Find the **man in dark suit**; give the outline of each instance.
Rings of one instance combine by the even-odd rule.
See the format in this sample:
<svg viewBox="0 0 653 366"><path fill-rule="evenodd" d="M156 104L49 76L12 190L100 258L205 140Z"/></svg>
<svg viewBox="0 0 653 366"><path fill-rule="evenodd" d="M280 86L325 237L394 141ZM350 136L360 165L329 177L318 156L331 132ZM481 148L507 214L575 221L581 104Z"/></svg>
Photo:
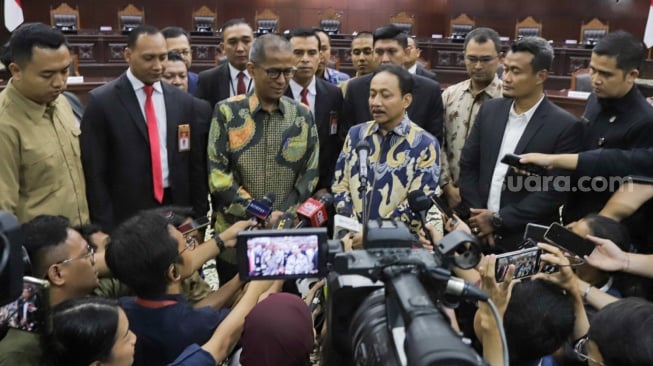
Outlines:
<svg viewBox="0 0 653 366"><path fill-rule="evenodd" d="M421 49L418 47L415 39L409 36L407 39L408 46L406 50L406 61L404 65L407 70L412 74L418 75L437 81L435 73L428 70L418 62L417 62L421 54Z"/></svg>
<svg viewBox="0 0 653 366"><path fill-rule="evenodd" d="M130 68L117 79L90 92L88 105L81 124L82 134L81 140L82 158L87 188L87 195L92 222L100 224L106 230L111 230L122 221L141 210L165 204L193 206L195 215L205 215L208 208L207 201L208 191L206 153L208 126L211 114L210 106L173 86L160 81L167 57L166 41L156 28L149 26L141 26L131 31L124 54Z"/></svg>
<svg viewBox="0 0 653 366"><path fill-rule="evenodd" d="M297 70L290 82L285 94L308 107L313 115L317 128L320 145L319 154L319 178L316 189L320 194L330 189L338 156L342 147L337 137L338 129L338 115L341 110L343 97L339 88L323 79L315 76L319 61L320 39L314 30L309 28L292 30L290 39Z"/></svg>
<svg viewBox="0 0 653 366"><path fill-rule="evenodd" d="M197 88L198 80L198 74L191 71L192 57L192 50L190 44L190 36L185 30L179 27L167 27L161 30L161 32L166 40L167 47L169 52L176 52L182 57L187 68L187 90L189 94L194 94Z"/></svg>
<svg viewBox="0 0 653 366"><path fill-rule="evenodd" d="M521 154L530 152L553 153L576 152L580 147L582 127L574 116L556 106L545 97L543 86L553 61L553 50L546 40L538 37L526 37L514 43L504 62L506 67L503 76L503 95L510 98L493 99L485 102L480 108L475 123L463 149L461 159L460 187L463 203L471 209L470 225L474 233L491 245L496 244L506 250L516 250L526 224L530 222L547 225L558 220L558 209L565 201L567 190L564 183L569 183L568 172L554 169L545 177L520 175L499 161L508 153Z"/></svg>
<svg viewBox="0 0 653 366"><path fill-rule="evenodd" d="M216 67L200 72L199 77L198 86L195 96L201 99L208 101L212 108L220 101L236 95L248 93L253 89L253 83L246 66L249 59L249 49L254 39L253 30L243 18L228 20L222 27L223 37L222 48L227 57L228 62Z"/></svg>
<svg viewBox="0 0 653 366"><path fill-rule="evenodd" d="M413 101L407 110L410 120L426 130L441 141L443 128L443 107L440 87L437 82L421 76L413 75L414 80ZM339 136L344 140L349 128L354 125L372 120L368 100L372 73L354 79L349 82L343 104L342 122ZM374 33L374 48L376 65L391 63L402 67L405 62L407 43L407 35L394 25L387 25L377 29Z"/></svg>

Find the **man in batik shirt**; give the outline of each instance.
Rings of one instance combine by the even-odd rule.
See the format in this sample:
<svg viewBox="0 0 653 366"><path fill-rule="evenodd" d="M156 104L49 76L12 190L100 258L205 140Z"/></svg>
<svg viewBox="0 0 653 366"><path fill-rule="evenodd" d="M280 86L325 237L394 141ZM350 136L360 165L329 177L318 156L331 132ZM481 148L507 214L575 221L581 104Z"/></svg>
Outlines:
<svg viewBox="0 0 653 366"><path fill-rule="evenodd" d="M369 104L374 120L366 123L355 125L350 129L336 166L335 179L332 189L336 211L342 213L356 215L360 220L362 213L362 203L359 192L360 183L360 166L356 150L357 145L363 140L370 144L367 195L369 207L369 219L384 218L399 218L416 231L420 228L419 219L409 208L407 197L409 192L420 189L429 197L435 193L439 175L439 144L432 135L408 119L406 109L412 101L413 79L406 69L395 65L385 65L377 69L370 85Z"/></svg>
<svg viewBox="0 0 653 366"><path fill-rule="evenodd" d="M260 199L268 192L273 192L276 196L269 222L275 223L284 210L292 210L300 203L310 197L314 190L318 179L318 156L319 146L317 130L309 109L290 98L283 96L295 71L291 45L285 38L270 34L257 38L250 49L250 60L247 67L255 86L255 92L230 98L218 104L211 124L208 149L209 167L209 189L217 205L216 212L216 229L219 233L235 221L246 217L246 208L252 199ZM230 274L222 275L221 271L227 266L217 262L221 282L236 274L235 266L231 268ZM234 250L226 250L220 257L235 264Z"/></svg>

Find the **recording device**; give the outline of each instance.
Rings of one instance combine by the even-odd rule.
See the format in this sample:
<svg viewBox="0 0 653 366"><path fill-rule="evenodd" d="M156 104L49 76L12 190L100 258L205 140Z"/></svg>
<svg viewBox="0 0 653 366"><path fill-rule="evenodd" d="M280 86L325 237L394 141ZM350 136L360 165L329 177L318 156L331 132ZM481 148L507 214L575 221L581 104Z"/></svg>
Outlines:
<svg viewBox="0 0 653 366"><path fill-rule="evenodd" d="M589 240L580 236L568 229L558 223L553 223L549 228L544 235L545 240L550 243L555 245L576 256L581 260L585 255L590 255L595 248L595 244Z"/></svg>
<svg viewBox="0 0 653 366"><path fill-rule="evenodd" d="M326 271L326 267L328 248L326 228L312 228L308 229L270 230L245 231L238 234L236 247L240 277L244 280L271 279L291 279L323 276Z"/></svg>
<svg viewBox="0 0 653 366"><path fill-rule="evenodd" d="M409 192L408 197L407 196L410 209L418 216L422 225L424 235L430 244L433 245L435 244L429 230L427 230L425 217L428 210L432 207L433 203L426 195L423 191L419 190Z"/></svg>
<svg viewBox="0 0 653 366"><path fill-rule="evenodd" d="M333 196L327 192L326 194L322 195L318 201L312 198L308 199L297 208L297 214L300 220L300 221L296 228L309 227L322 227L328 220L327 206L328 208L333 202Z"/></svg>
<svg viewBox="0 0 653 366"><path fill-rule="evenodd" d="M496 282L503 282L510 265L515 265L515 271L512 279L517 279L529 277L538 273L540 269L540 263L541 249L535 246L511 252L504 253L496 256L495 269L495 276Z"/></svg>
<svg viewBox="0 0 653 366"><path fill-rule="evenodd" d="M9 303L0 308L0 323L2 328L12 328L33 333L44 334L47 330L47 321L49 313L49 282L46 280L38 279L33 277L25 276L22 283L22 291L16 300Z"/></svg>
<svg viewBox="0 0 653 366"><path fill-rule="evenodd" d="M184 235L188 234L191 232L199 230L204 228L208 226L210 222L209 218L206 216L201 216L196 219L189 222L181 225L176 228Z"/></svg>
<svg viewBox="0 0 653 366"><path fill-rule="evenodd" d="M333 239L342 239L346 235L350 233L356 233L361 232L362 228L360 223L354 218L338 214L334 215L334 222Z"/></svg>
<svg viewBox="0 0 653 366"><path fill-rule="evenodd" d="M273 192L267 192L261 200L252 199L246 207L246 212L248 216L256 218L260 225L264 225L272 210L272 207L274 203L277 195ZM253 230L253 226L247 229L249 230Z"/></svg>
<svg viewBox="0 0 653 366"><path fill-rule="evenodd" d="M532 223L528 223L526 226L523 237L524 241L529 239L536 243L539 242L546 242L544 235L549 228L549 227L542 225Z"/></svg>
<svg viewBox="0 0 653 366"><path fill-rule="evenodd" d="M637 184L645 184L652 185L653 183L653 177L637 176L628 176L626 179L631 182Z"/></svg>
<svg viewBox="0 0 653 366"><path fill-rule="evenodd" d="M447 218L453 220L454 222L454 226L456 223L456 219L454 218L454 214L453 210L449 207L447 203L442 200L442 198L434 194L431 198L432 203L437 207L440 212L444 214Z"/></svg>
<svg viewBox="0 0 653 366"><path fill-rule="evenodd" d="M297 215L291 212L286 212L282 214L282 215L278 220L273 226L272 229L277 230L283 230L292 228L297 218Z"/></svg>
<svg viewBox="0 0 653 366"><path fill-rule="evenodd" d="M0 305L6 304L14 300L20 295L22 287L22 279L25 269L23 262L23 253L22 246L25 241L20 225L15 216L6 211L0 211Z"/></svg>
<svg viewBox="0 0 653 366"><path fill-rule="evenodd" d="M367 184L368 170L368 163L369 165L368 159L370 151L370 146L368 142L362 139L356 147L356 151L358 155L359 168L359 172L361 184L361 189L366 189ZM361 192L365 192L364 190Z"/></svg>
<svg viewBox="0 0 653 366"><path fill-rule="evenodd" d="M501 159L501 163L503 163L515 168L516 170L520 171L524 171L528 173L528 175L543 176L547 176L548 172L546 168L533 164L524 164L520 162L521 157L519 155L508 153Z"/></svg>

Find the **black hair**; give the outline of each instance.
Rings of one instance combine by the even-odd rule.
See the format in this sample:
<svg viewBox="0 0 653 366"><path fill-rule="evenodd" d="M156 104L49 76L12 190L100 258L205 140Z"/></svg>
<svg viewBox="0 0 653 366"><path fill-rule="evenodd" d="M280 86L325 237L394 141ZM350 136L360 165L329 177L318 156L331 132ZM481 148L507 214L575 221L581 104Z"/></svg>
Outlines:
<svg viewBox="0 0 653 366"><path fill-rule="evenodd" d="M372 38L374 37L372 32L368 31L360 31L362 32L358 32L358 34L351 40L354 40L360 38Z"/></svg>
<svg viewBox="0 0 653 366"><path fill-rule="evenodd" d="M551 354L563 345L572 333L575 320L573 301L559 286L543 280L535 280L518 283L514 287L503 319L511 363L518 363L537 360L544 356Z"/></svg>
<svg viewBox="0 0 653 366"><path fill-rule="evenodd" d="M45 352L46 364L54 366L86 366L96 361L107 362L111 360L111 353L116 340L116 334L118 330L119 316L119 306L117 301L96 297L81 297L67 300L55 306L51 313L51 329L43 338Z"/></svg>
<svg viewBox="0 0 653 366"><path fill-rule="evenodd" d="M544 38L532 36L530 37L525 37L514 42L511 46L511 50L513 53L520 52L527 52L532 54L533 58L531 62L533 75L541 70L551 70L554 57L554 52L552 46Z"/></svg>
<svg viewBox="0 0 653 366"><path fill-rule="evenodd" d="M591 214L584 217L583 219L590 230L590 234L598 237L608 239L614 242L617 246L623 250L628 250L630 243L630 236L627 227L614 219L596 214Z"/></svg>
<svg viewBox="0 0 653 366"><path fill-rule="evenodd" d="M128 35L127 40L127 47L132 49L135 47L139 37L144 34L149 35L156 35L162 33L156 27L149 25L140 25L132 30Z"/></svg>
<svg viewBox="0 0 653 366"><path fill-rule="evenodd" d="M632 34L622 30L618 30L610 33L600 39L592 51L595 54L601 56L616 57L617 68L627 73L634 69L639 69L643 61L645 48L643 47L642 42L634 38Z"/></svg>
<svg viewBox="0 0 653 366"><path fill-rule="evenodd" d="M222 24L222 32L224 35L225 30L233 26L239 25L240 24L244 24L250 27L251 29L251 26L246 22L244 18L234 18L236 19L231 19Z"/></svg>
<svg viewBox="0 0 653 366"><path fill-rule="evenodd" d="M70 227L70 222L65 216L39 215L28 222L22 225L22 230L25 236L25 247L28 253L32 266L32 273L39 278L45 278L49 267L57 260L51 255L56 248L65 242L68 236L68 230Z"/></svg>
<svg viewBox="0 0 653 366"><path fill-rule="evenodd" d="M103 231L100 225L94 224L84 224L79 226L74 227L75 230L80 233L80 234L93 249L97 251L97 245L94 244L91 238L92 235L96 233Z"/></svg>
<svg viewBox="0 0 653 366"><path fill-rule="evenodd" d="M165 39L172 38L176 38L184 35L190 44L190 36L188 32L182 28L180 27L170 26L162 29L161 32Z"/></svg>
<svg viewBox="0 0 653 366"><path fill-rule="evenodd" d="M320 51L321 47L321 42L320 38L317 34L316 30L312 28L296 28L291 31L288 37L288 41L294 37L301 37L303 38L314 37L317 39L318 45L318 51Z"/></svg>
<svg viewBox="0 0 653 366"><path fill-rule="evenodd" d="M177 227L181 225L185 222L187 218L193 216L193 208L185 206L163 206L151 210L151 212L158 214L165 218L170 225Z"/></svg>
<svg viewBox="0 0 653 366"><path fill-rule="evenodd" d="M10 53L8 57L19 65L22 66L31 61L34 47L51 49L55 50L59 49L62 45L68 47L65 37L62 32L42 23L26 23L13 32L9 41L9 45Z"/></svg>
<svg viewBox="0 0 653 366"><path fill-rule="evenodd" d="M372 79L379 73L386 72L396 76L398 80L402 96L413 92L414 85L414 81L412 76L404 67L392 64L385 64L380 66L374 71Z"/></svg>
<svg viewBox="0 0 653 366"><path fill-rule="evenodd" d="M640 365L653 365L653 359L653 318L653 303L640 298L630 297L611 303L598 311L592 321L588 335L590 340L594 341L598 347L604 362L607 365L633 366Z"/></svg>
<svg viewBox="0 0 653 366"><path fill-rule="evenodd" d="M178 250L178 243L168 230L168 222L164 216L150 210L141 212L124 222L113 232L111 241L107 246L105 256L106 262L113 275L119 280L133 289L137 296L144 298L155 298L165 294L166 288L169 282L168 272L171 264L177 263L181 261Z"/></svg>
<svg viewBox="0 0 653 366"><path fill-rule="evenodd" d="M393 24L389 24L378 28L374 31L373 36L373 44L376 44L377 41L386 39L395 40L398 42L403 49L406 49L408 45L407 42L407 34L400 28Z"/></svg>
<svg viewBox="0 0 653 366"><path fill-rule="evenodd" d="M499 34L494 30L490 28L484 27L480 27L474 29L467 34L464 43L463 50L465 50L469 42L473 39L476 43L483 44L488 41L492 41L496 51L498 55L501 51L501 43Z"/></svg>
<svg viewBox="0 0 653 366"><path fill-rule="evenodd" d="M167 60L169 61L173 61L183 62L185 65L185 61L179 52L173 51L168 51L167 56Z"/></svg>
<svg viewBox="0 0 653 366"><path fill-rule="evenodd" d="M9 70L9 66L12 61L11 55L10 52L10 44L8 40L0 49L0 62L2 63L6 70Z"/></svg>

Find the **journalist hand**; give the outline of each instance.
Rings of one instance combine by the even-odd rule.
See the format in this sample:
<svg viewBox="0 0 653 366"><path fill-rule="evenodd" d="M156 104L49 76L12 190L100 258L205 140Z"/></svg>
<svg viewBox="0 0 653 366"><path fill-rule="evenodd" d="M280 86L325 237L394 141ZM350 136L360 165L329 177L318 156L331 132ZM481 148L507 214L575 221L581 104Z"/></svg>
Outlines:
<svg viewBox="0 0 653 366"><path fill-rule="evenodd" d="M256 221L250 220L242 220L235 223L227 229L218 235L222 239L226 247L234 247L236 244L236 240L238 233L248 228L257 224Z"/></svg>
<svg viewBox="0 0 653 366"><path fill-rule="evenodd" d="M538 247L544 251L540 258L542 262L554 265L559 268L557 272L551 274L545 273L539 273L532 277L535 279L540 278L556 284L575 297L579 297L581 296L578 285L578 279L571 267L569 259L558 247L548 244L542 243L538 243Z"/></svg>
<svg viewBox="0 0 653 366"><path fill-rule="evenodd" d="M615 243L610 240L596 237L589 235L586 237L591 240L596 246L596 247L589 256L585 256L585 260L592 266L605 271L622 271L628 268L629 262L628 253L622 251Z"/></svg>

